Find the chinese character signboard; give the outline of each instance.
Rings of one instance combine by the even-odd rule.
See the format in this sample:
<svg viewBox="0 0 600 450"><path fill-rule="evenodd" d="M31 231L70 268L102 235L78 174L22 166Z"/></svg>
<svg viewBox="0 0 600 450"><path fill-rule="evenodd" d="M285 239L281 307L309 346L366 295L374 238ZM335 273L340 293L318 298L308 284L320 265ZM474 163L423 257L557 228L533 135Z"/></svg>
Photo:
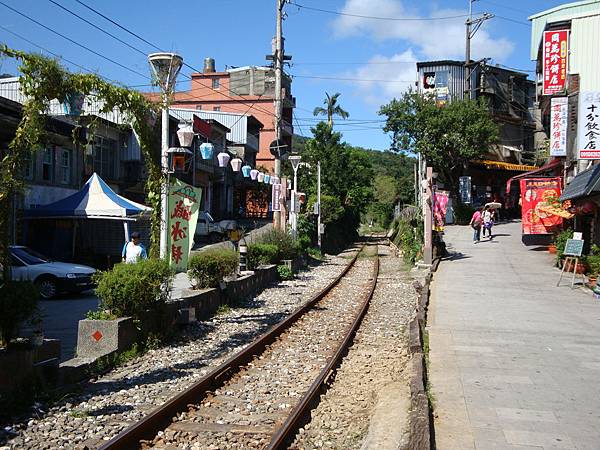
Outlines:
<svg viewBox="0 0 600 450"><path fill-rule="evenodd" d="M168 207L168 252L170 265L174 267L177 271L183 271L187 270L189 254L192 246L197 222L202 190L175 179L175 182L171 184L169 188Z"/></svg>
<svg viewBox="0 0 600 450"><path fill-rule="evenodd" d="M568 30L544 31L543 64L543 95L555 95L553 94L564 92L566 87L568 52Z"/></svg>
<svg viewBox="0 0 600 450"><path fill-rule="evenodd" d="M272 185L272 210L275 211L281 211L281 184L277 183L279 184L276 184Z"/></svg>
<svg viewBox="0 0 600 450"><path fill-rule="evenodd" d="M579 96L578 129L578 137L577 135L579 154L579 159L600 159L600 92L582 92Z"/></svg>
<svg viewBox="0 0 600 450"><path fill-rule="evenodd" d="M520 180L522 217L522 228L523 234L549 234L555 228L562 224L562 217L551 214L541 209L556 202L561 193L561 179L557 177L555 178L538 178L524 179Z"/></svg>
<svg viewBox="0 0 600 450"><path fill-rule="evenodd" d="M568 97L556 97L551 99L550 146L550 156L567 156L567 137L568 103Z"/></svg>
<svg viewBox="0 0 600 450"><path fill-rule="evenodd" d="M461 176L459 179L459 191L460 199L462 203L467 204L471 203L471 176Z"/></svg>
<svg viewBox="0 0 600 450"><path fill-rule="evenodd" d="M448 191L442 191L436 190L433 195L433 229L440 232L444 231L445 220L449 195Z"/></svg>

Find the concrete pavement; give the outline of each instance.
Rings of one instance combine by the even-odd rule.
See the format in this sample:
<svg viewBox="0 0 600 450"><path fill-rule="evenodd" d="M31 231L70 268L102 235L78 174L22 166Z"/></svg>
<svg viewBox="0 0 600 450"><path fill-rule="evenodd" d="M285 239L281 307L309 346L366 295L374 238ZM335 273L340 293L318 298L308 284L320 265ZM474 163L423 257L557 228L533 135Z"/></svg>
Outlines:
<svg viewBox="0 0 600 450"><path fill-rule="evenodd" d="M434 406L436 442L438 450L495 449L564 449L596 450L600 448L600 302L581 286L573 291L565 281L564 287L555 287L560 271L552 267L553 255L522 245L520 223L498 224L494 229L496 239L473 245L470 227L448 226L445 239L453 255L451 260L443 261L434 277L427 329L430 343L430 380Z"/></svg>

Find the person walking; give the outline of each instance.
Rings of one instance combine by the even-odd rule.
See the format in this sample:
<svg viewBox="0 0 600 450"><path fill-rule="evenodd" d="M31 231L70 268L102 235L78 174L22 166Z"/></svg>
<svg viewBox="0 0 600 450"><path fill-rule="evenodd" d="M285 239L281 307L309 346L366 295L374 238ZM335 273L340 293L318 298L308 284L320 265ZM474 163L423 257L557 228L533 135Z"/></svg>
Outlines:
<svg viewBox="0 0 600 450"><path fill-rule="evenodd" d="M474 230L473 241L475 244L480 242L481 229L483 221L482 216L482 208L477 208L474 213L469 224Z"/></svg>
<svg viewBox="0 0 600 450"><path fill-rule="evenodd" d="M142 259L147 259L147 254L146 249L140 241L140 234L137 232L133 232L131 235L131 240L125 244L122 250L122 258L123 262L130 264L131 263L135 263Z"/></svg>
<svg viewBox="0 0 600 450"><path fill-rule="evenodd" d="M495 213L494 215L494 210L486 206L482 215L483 221L483 237L485 237L487 230L489 240L493 239L492 238L492 227L494 223Z"/></svg>

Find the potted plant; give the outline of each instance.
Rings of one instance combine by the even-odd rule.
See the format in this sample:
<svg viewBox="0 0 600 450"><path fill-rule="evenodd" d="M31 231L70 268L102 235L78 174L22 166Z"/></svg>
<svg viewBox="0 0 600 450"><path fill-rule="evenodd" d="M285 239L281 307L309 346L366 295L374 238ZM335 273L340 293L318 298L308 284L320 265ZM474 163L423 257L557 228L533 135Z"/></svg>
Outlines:
<svg viewBox="0 0 600 450"><path fill-rule="evenodd" d="M33 333L30 341L33 346L38 347L42 345L44 340L43 327L43 319L44 317L40 310L39 305L33 313L29 321L30 324L33 328Z"/></svg>
<svg viewBox="0 0 600 450"><path fill-rule="evenodd" d="M595 287L597 282L598 275L600 272L600 246L593 244L591 248L590 254L586 258L586 263L589 268L588 283L591 288Z"/></svg>
<svg viewBox="0 0 600 450"><path fill-rule="evenodd" d="M555 242L557 250L556 255L557 255L556 260L558 267L562 266L562 262L564 250L568 239L572 239L573 235L573 230L569 229L566 229L556 235Z"/></svg>

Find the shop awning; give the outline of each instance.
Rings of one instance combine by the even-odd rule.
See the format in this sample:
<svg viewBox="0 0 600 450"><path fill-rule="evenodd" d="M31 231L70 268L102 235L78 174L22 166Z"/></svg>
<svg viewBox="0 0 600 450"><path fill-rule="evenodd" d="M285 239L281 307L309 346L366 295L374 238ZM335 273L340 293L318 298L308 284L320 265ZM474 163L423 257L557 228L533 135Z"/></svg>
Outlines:
<svg viewBox="0 0 600 450"><path fill-rule="evenodd" d="M510 163L500 161L486 160L479 160L477 161L472 161L471 164L479 165L483 166L487 169L494 169L512 171L520 171L524 172L533 170L538 168L535 166L526 165Z"/></svg>
<svg viewBox="0 0 600 450"><path fill-rule="evenodd" d="M565 187L560 198L561 201L570 200L574 200L580 198L589 196L594 193L600 193L600 165L595 165L590 168L583 171L574 177L572 181Z"/></svg>
<svg viewBox="0 0 600 450"><path fill-rule="evenodd" d="M540 167L530 166L528 167L534 167L534 169L524 173L515 176L511 178L507 181L506 190L506 194L509 195L510 191L511 183L516 180L524 178L535 177L540 177L548 175L552 175L556 168L557 168L563 164L563 160L556 158L550 162Z"/></svg>

